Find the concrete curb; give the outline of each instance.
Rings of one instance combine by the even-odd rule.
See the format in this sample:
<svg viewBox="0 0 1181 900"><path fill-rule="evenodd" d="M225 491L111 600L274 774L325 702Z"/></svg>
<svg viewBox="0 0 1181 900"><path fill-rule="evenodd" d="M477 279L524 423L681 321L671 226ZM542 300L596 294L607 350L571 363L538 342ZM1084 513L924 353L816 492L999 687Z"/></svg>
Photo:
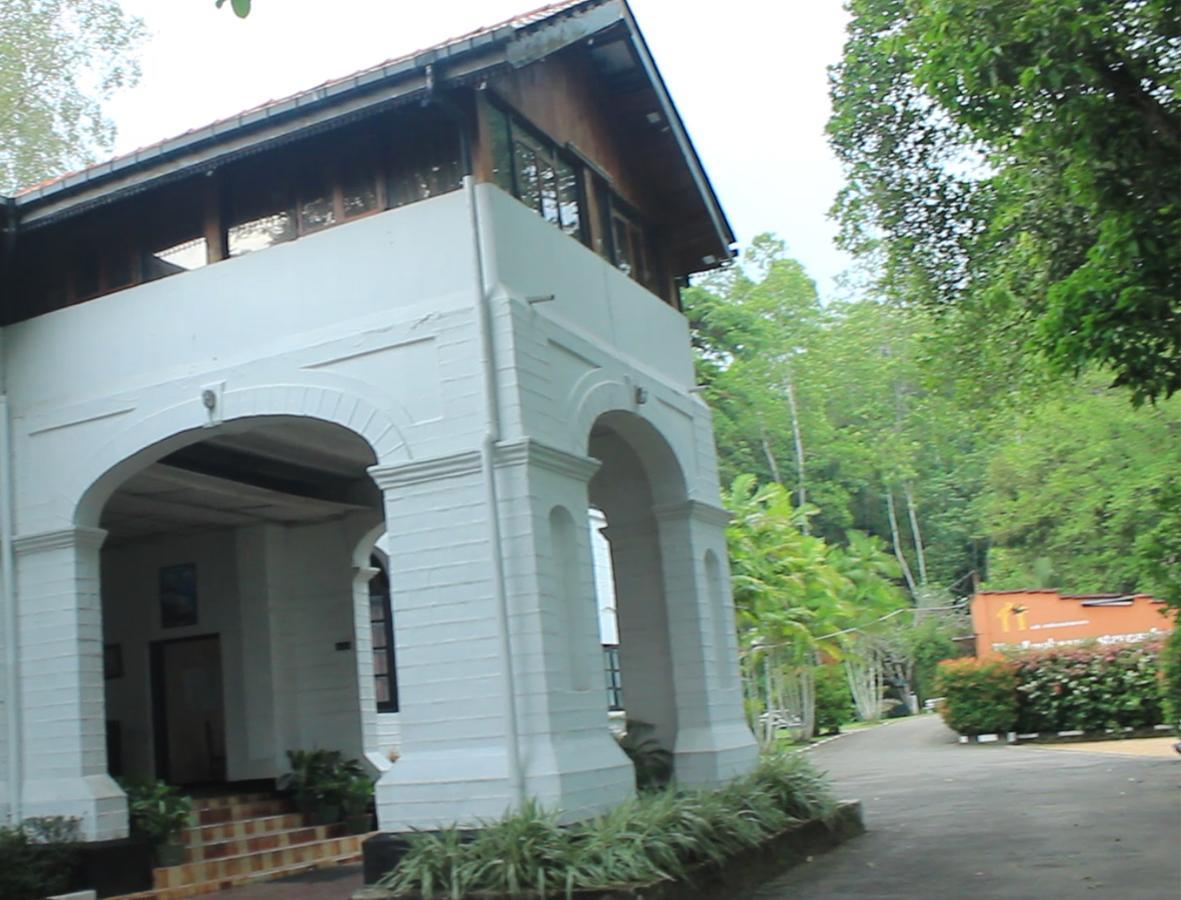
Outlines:
<svg viewBox="0 0 1181 900"><path fill-rule="evenodd" d="M1126 736L1139 737L1149 737L1170 732L1172 727L1164 724L1141 729L1129 727L1121 729L1106 729L1102 732L1087 732L1080 730L1067 730L1052 732L1019 733L1015 732L999 733L990 733L975 735L958 735L959 744L1007 742L1014 745L1024 741L1055 742L1061 740L1068 742L1075 739L1087 741L1106 740L1121 740Z"/></svg>

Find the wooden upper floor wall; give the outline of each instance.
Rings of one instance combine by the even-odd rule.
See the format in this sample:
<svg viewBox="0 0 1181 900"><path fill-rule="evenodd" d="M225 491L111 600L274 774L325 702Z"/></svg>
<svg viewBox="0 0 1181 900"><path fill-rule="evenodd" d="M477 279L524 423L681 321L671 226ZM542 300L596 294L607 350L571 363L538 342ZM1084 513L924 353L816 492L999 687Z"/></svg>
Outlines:
<svg viewBox="0 0 1181 900"><path fill-rule="evenodd" d="M433 85L384 110L325 125L164 178L25 230L18 226L15 250L0 278L3 322L11 322L298 237L350 220L459 188L468 164L476 181L495 182L670 304L679 307L679 285L686 275L721 262L707 251L718 246L716 231L688 167L675 165L682 153L649 80L641 77L635 49L620 29L562 49L522 67L499 66L480 79Z"/></svg>

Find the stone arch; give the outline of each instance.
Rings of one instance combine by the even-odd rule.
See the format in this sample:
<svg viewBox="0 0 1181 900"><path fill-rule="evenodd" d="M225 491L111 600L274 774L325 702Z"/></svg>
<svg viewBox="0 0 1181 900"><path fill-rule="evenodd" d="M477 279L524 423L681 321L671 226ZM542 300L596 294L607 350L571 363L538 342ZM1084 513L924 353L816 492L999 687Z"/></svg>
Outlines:
<svg viewBox="0 0 1181 900"><path fill-rule="evenodd" d="M379 465L410 461L411 450L394 415L374 404L370 399L329 386L312 384L250 386L225 392L219 402L220 411L211 416L199 398L159 410L139 419L93 450L66 485L66 495L73 499L73 524L96 528L104 504L116 488L135 472L181 448L214 436L248 428L261 420L283 417L310 418L338 425L362 438L372 449Z"/></svg>
<svg viewBox="0 0 1181 900"><path fill-rule="evenodd" d="M654 412L655 404L650 400L644 404L636 403L637 386L628 381L608 379L600 373L592 372L580 380L570 392L566 406L575 410L571 423L571 445L584 453L596 423L608 422L644 459L645 467L654 478L655 502L660 505L683 502L689 495L688 476L692 469L693 446L678 446L675 441L670 440Z"/></svg>

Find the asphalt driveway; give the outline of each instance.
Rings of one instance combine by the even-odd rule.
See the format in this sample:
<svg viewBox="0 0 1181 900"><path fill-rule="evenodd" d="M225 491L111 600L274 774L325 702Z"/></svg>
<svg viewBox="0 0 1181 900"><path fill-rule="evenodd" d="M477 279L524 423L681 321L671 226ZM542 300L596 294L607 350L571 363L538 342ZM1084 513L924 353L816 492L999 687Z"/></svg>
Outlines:
<svg viewBox="0 0 1181 900"><path fill-rule="evenodd" d="M841 797L862 799L869 833L788 873L755 893L756 900L818 900L822 898L1065 898L1106 896L1139 900L1181 897L1181 756L1150 758L1023 746L961 745L936 716L922 716L845 736L811 750L812 760L831 775Z"/></svg>

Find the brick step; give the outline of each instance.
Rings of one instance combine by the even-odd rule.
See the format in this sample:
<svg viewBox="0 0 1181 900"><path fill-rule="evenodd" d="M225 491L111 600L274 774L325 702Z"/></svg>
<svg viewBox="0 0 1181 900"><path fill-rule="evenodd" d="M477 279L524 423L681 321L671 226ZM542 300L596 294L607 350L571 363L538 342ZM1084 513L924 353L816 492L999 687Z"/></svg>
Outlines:
<svg viewBox="0 0 1181 900"><path fill-rule="evenodd" d="M314 867L327 862L354 857L361 853L361 844L369 834L334 837L273 849L157 869L153 871L154 886L156 890L194 885L204 882L218 882L251 876L270 876L274 871L294 867Z"/></svg>
<svg viewBox="0 0 1181 900"><path fill-rule="evenodd" d="M188 845L185 852L185 863L199 862L235 856L242 856L260 852L311 843L346 835L345 824L334 824L317 826L295 827L252 835L233 837L219 841L212 841ZM249 821L240 824L249 825Z"/></svg>
<svg viewBox="0 0 1181 900"><path fill-rule="evenodd" d="M310 863L301 863L274 869L260 873L254 873L172 887L158 888L148 891L108 898L108 900L176 900L215 893L234 887L284 878L319 869L362 862L359 848L355 853L333 857L329 857ZM363 840L371 835L358 836Z"/></svg>
<svg viewBox="0 0 1181 900"><path fill-rule="evenodd" d="M273 791L267 792L258 792L234 794L228 794L193 798L193 809L197 811L215 808L223 808L228 806L270 801L281 798Z"/></svg>
<svg viewBox="0 0 1181 900"><path fill-rule="evenodd" d="M242 838L246 838L303 827L306 819L302 814L291 812L275 815L190 827L182 831L182 841L186 847L192 847Z"/></svg>
<svg viewBox="0 0 1181 900"><path fill-rule="evenodd" d="M285 798L272 798L264 800L256 800L242 803L232 802L226 805L195 810L194 817L199 825L209 825L254 818L278 815L293 812L292 802Z"/></svg>

